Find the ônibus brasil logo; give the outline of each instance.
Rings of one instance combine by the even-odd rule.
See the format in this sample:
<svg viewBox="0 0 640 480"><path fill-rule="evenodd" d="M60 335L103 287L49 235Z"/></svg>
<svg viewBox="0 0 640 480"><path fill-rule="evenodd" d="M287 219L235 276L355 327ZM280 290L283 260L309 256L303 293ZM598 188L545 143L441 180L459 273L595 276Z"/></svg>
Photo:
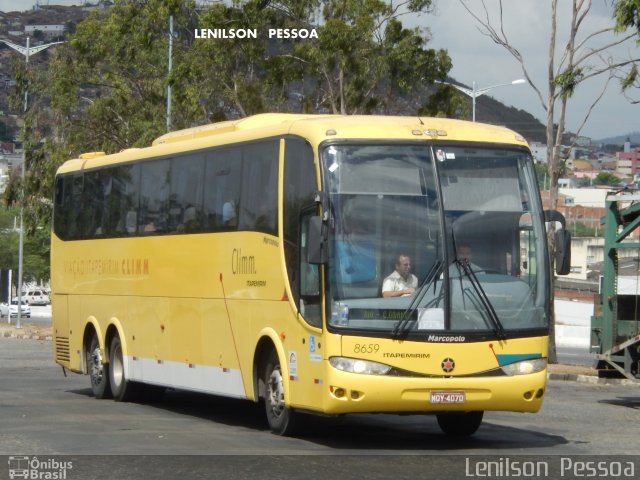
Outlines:
<svg viewBox="0 0 640 480"><path fill-rule="evenodd" d="M18 456L9 456L8 460L9 474L10 479L54 480L65 480L68 478L67 473L73 466L71 461L62 461L50 458L43 460L38 459L38 457Z"/></svg>

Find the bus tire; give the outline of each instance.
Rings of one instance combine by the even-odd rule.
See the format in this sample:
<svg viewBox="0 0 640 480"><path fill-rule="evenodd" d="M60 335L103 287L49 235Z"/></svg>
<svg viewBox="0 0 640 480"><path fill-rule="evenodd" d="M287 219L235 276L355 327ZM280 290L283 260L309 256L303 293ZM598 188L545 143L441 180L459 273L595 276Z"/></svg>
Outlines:
<svg viewBox="0 0 640 480"><path fill-rule="evenodd" d="M482 411L473 411L469 412L457 412L437 414L437 421L442 431L447 435L460 437L469 436L475 433L481 425L484 412Z"/></svg>
<svg viewBox="0 0 640 480"><path fill-rule="evenodd" d="M276 352L272 350L267 359L264 371L265 398L264 400L267 418L271 431L276 434L285 436L293 434L295 432L299 414L292 409L286 406L285 400L284 383L281 366Z"/></svg>
<svg viewBox="0 0 640 480"><path fill-rule="evenodd" d="M109 382L114 399L118 401L126 402L135 400L138 396L142 389L142 385L131 381L126 378L124 364L124 359L122 345L118 335L114 335L110 345L110 355Z"/></svg>
<svg viewBox="0 0 640 480"><path fill-rule="evenodd" d="M104 362L100 350L98 335L94 332L89 342L86 352L86 361L88 372L90 379L93 396L98 399L111 398L112 394L109 381L109 364Z"/></svg>

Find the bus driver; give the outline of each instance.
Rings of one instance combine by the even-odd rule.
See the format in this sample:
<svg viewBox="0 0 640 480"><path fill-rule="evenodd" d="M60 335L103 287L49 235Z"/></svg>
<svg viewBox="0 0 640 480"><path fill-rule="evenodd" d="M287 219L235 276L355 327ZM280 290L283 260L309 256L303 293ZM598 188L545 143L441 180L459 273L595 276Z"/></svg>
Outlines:
<svg viewBox="0 0 640 480"><path fill-rule="evenodd" d="M401 254L396 258L395 270L388 276L384 279L382 287L382 296L386 298L391 297L406 296L415 292L418 284L418 280L416 276L410 273L411 267L411 261L409 256Z"/></svg>

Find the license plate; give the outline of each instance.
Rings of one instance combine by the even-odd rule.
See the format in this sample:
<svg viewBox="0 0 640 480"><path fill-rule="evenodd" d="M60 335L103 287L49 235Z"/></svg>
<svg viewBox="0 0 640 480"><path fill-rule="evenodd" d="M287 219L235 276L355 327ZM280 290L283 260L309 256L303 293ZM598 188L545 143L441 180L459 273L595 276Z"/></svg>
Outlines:
<svg viewBox="0 0 640 480"><path fill-rule="evenodd" d="M456 404L465 403L465 391L430 391L430 403L435 404Z"/></svg>

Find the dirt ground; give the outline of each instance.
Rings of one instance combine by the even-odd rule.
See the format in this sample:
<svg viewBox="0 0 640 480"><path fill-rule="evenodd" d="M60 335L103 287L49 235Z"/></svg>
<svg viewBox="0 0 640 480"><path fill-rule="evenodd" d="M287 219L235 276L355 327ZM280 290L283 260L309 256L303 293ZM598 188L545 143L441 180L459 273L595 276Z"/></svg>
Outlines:
<svg viewBox="0 0 640 480"><path fill-rule="evenodd" d="M45 339L53 336L52 326L46 327L30 324L23 321L22 328L18 329L15 326L15 320L10 324L3 320L0 324L0 337L16 337L41 338Z"/></svg>
<svg viewBox="0 0 640 480"><path fill-rule="evenodd" d="M580 375L597 376L598 374L596 370L591 367L582 365L556 364L549 364L548 367L548 372L552 374L568 375Z"/></svg>

